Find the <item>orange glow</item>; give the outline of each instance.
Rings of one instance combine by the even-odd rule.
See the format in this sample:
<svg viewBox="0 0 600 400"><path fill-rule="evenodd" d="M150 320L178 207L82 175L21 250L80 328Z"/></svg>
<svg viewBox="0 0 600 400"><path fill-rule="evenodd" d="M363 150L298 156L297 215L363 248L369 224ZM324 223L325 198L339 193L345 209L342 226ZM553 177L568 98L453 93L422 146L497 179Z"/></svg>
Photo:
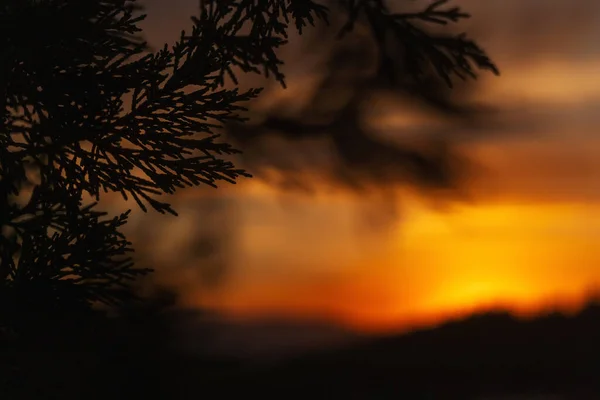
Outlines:
<svg viewBox="0 0 600 400"><path fill-rule="evenodd" d="M599 61L574 62L547 57L541 62L527 64L527 69L523 70L521 65L514 65L520 71L510 71L501 79L486 79L486 88L480 92L481 96L496 98L496 101L512 102L516 99L533 104L563 104L582 103L597 100L600 94L600 78L597 73L599 66Z"/></svg>
<svg viewBox="0 0 600 400"><path fill-rule="evenodd" d="M455 207L445 211L433 211L414 202L405 207L406 217L395 235L395 247L370 260L350 257L344 264L343 249L336 251L337 257L328 260L323 257L320 269L298 275L291 271L286 278L285 264L281 265L281 277L275 278L268 272L262 280L256 276L242 276L226 290L212 296L193 294L188 299L188 303L212 306L236 315L257 315L274 314L300 318L321 318L333 320L365 330L381 330L433 323L446 318L489 308L505 308L522 315L528 315L552 306L570 310L578 306L589 288L600 284L600 275L596 267L600 262L600 251L594 250L600 231L600 211L597 207L564 204L554 205L530 205L486 204ZM263 241L277 243L252 230L254 247ZM296 271L302 266L295 259L287 268ZM596 226L589 222L594 220L599 221Z"/></svg>
<svg viewBox="0 0 600 400"><path fill-rule="evenodd" d="M460 136L460 150L475 161L475 174L465 182L472 203L452 204L442 210L429 208L408 193L400 197L399 215L384 232L371 232L357 221L362 209L379 207L364 194L354 197L311 175L306 179L324 186L311 195L280 191L256 178L214 191L185 191L176 198L193 208L194 197L221 196L235 200L235 242L227 283L213 291L185 282L181 292L186 305L205 306L240 316L274 314L290 317L327 319L371 331L408 328L491 308L505 308L525 317L553 306L572 312L589 297L590 289L600 287L600 153L598 101L600 97L600 57L597 44L599 7L565 0L546 2L456 0L474 15L469 27L502 70L499 78L482 75L475 90L464 93L466 100L477 101L498 111L482 124L481 132L465 134L451 122L415 104L399 104L384 96L369 99L367 121L377 130L401 140L435 132ZM287 64L288 90L273 88L256 105L258 109L276 105L291 111L306 102L316 81L314 60L306 62L307 51L290 48L290 54L301 54ZM145 245L155 260L177 259L172 264L202 263L182 256L174 242L192 232L196 221L180 206L182 223L165 224L162 243ZM160 12L149 26L150 39L165 36L164 28L173 26L173 38L179 32L178 23L167 24ZM163 11L180 15L183 24L194 6L190 1L188 7L168 7ZM184 273L169 273L181 280Z"/></svg>
<svg viewBox="0 0 600 400"><path fill-rule="evenodd" d="M404 248L422 268L430 270L430 284L421 307L427 312L465 312L488 307L504 307L521 312L528 312L548 305L558 298L561 306L570 307L581 300L581 293L600 282L600 276L596 267L600 262L600 252L593 249L600 233L600 221L594 225L594 216L600 216L600 209L596 207L566 204L562 205L488 205L461 207L447 214L435 214L413 210L413 220L405 227Z"/></svg>

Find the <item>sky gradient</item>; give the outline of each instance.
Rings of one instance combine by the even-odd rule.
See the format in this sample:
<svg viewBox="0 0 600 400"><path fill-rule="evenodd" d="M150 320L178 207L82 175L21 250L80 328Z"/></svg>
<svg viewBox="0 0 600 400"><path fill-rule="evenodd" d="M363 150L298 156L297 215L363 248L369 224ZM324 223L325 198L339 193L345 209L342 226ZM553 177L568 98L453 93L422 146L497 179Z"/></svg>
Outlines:
<svg viewBox="0 0 600 400"><path fill-rule="evenodd" d="M497 109L481 127L457 127L428 111L379 99L368 122L382 133L418 136L419 132L444 131L464 138L454 143L473 168L462 183L465 195L460 197L437 193L425 196L406 186L391 204L377 193L356 196L314 176L308 177L328 190L305 191L284 190L259 176L219 190L195 189L182 192L173 200L180 218L134 213L128 230L141 258L158 269L158 279L177 288L185 305L209 307L237 315L274 315L323 319L367 330L395 329L433 321L485 307L501 305L523 313L549 305L573 308L600 285L600 137L597 133L600 122L600 48L596 39L600 33L600 3L590 0L485 0L456 1L474 16L463 27L481 43L501 69L501 77L484 74L465 98ZM197 3L193 0L148 0L147 37L153 44L172 40L186 24ZM311 80L310 65L295 64L293 57L286 68L290 80L287 91L272 89L265 94L264 104L301 99ZM208 255L201 250L204 238L216 233L222 246Z"/></svg>

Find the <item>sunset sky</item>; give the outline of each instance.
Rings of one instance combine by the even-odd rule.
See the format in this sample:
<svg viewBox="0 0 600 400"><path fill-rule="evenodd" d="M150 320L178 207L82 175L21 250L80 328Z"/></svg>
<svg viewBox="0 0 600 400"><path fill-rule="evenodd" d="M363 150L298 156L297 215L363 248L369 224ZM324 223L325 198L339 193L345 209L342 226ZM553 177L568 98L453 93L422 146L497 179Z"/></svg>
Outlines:
<svg viewBox="0 0 600 400"><path fill-rule="evenodd" d="M234 187L182 191L174 200L180 218L135 213L128 229L139 253L157 267L159 280L176 286L186 306L209 307L237 315L281 315L291 317L321 318L367 330L382 330L429 322L482 307L501 305L523 313L545 305L573 306L600 284L600 101L600 2L592 0L455 0L474 16L464 27L481 43L501 69L501 77L484 74L468 99L499 109L480 129L456 145L473 165L473 172L465 182L466 198L431 198L402 187L393 207L375 194L356 196L340 188L309 193L273 187L259 175ZM187 17L195 12L196 0L147 0L147 37L153 45L172 40L188 22ZM383 101L369 123L385 132L416 132L447 127L443 120L422 110ZM271 100L300 98L311 76L309 68L291 61L286 70L290 80L286 93L275 89L264 94ZM216 225L225 245L215 259L207 261L197 249L199 238ZM205 283L208 268L223 269L213 285ZM448 136L460 128L447 126Z"/></svg>

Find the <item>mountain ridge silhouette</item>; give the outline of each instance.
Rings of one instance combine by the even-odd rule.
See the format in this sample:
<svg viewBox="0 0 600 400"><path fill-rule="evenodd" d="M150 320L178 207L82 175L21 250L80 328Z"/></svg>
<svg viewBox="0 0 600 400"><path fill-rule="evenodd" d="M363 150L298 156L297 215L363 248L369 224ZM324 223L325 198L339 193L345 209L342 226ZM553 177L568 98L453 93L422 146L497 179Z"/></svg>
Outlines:
<svg viewBox="0 0 600 400"><path fill-rule="evenodd" d="M274 398L284 393L291 393L293 398L390 398L477 399L494 395L527 394L531 395L548 393L570 399L587 399L600 398L600 344L597 339L600 335L600 303L592 302L574 316L553 312L525 321L503 311L480 313L433 327L402 334L381 336L333 350L299 357L271 368L258 371L243 377L232 386L235 393L256 393L269 398Z"/></svg>

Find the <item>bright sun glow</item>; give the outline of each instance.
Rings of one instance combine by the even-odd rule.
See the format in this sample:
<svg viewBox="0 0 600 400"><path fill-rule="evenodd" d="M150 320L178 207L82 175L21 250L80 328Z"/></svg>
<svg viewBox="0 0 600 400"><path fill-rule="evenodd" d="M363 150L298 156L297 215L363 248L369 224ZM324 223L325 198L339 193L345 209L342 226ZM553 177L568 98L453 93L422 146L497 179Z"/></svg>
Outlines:
<svg viewBox="0 0 600 400"><path fill-rule="evenodd" d="M297 255L288 259L286 266L266 270L262 258L244 258L248 263L257 265L255 274L242 276L227 290L208 302L228 312L241 315L279 314L300 317L322 317L339 321L366 330L380 330L402 328L424 323L434 323L447 318L485 309L501 308L528 315L549 307L571 310L580 304L590 289L600 287L600 275L597 268L600 258L596 245L600 237L599 208L572 205L476 204L437 212L415 202L403 207L405 217L398 226L396 250L369 260L354 259L358 264L351 268L352 258L345 265L331 259L327 265L315 262L320 259L319 246L315 247L314 268L300 268L318 275L287 275L297 270L292 264L307 257ZM336 232L335 239L349 244L350 238L343 238ZM248 248L255 253L260 240ZM353 247L337 250L348 255ZM253 237L259 232L251 229L248 234ZM310 233L319 242L323 237Z"/></svg>
<svg viewBox="0 0 600 400"><path fill-rule="evenodd" d="M465 311L488 306L507 306L516 309L526 309L539 306L558 296L571 299L599 282L595 266L600 263L600 255L596 252L591 253L591 242L598 239L589 233L594 230L589 216L599 214L597 209L572 205L549 206L531 205L486 205L458 208L448 213L435 213L415 205L407 214L411 216L399 234L402 251L406 252L422 272L423 288L420 306L430 312Z"/></svg>

